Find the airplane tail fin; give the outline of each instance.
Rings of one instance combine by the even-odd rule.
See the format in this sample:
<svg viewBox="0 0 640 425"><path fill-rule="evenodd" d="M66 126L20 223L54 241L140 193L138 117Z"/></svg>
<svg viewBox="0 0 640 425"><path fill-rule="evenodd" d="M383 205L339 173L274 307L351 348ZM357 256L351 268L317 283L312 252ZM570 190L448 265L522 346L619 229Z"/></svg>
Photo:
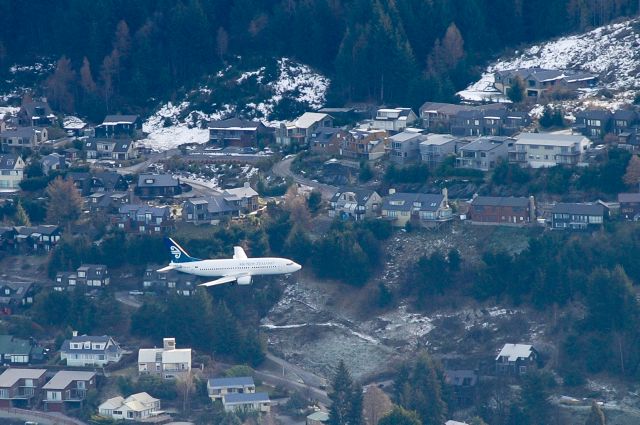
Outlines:
<svg viewBox="0 0 640 425"><path fill-rule="evenodd" d="M165 244L168 248L171 256L171 263L184 263L188 262L199 261L199 259L192 257L177 243L173 239L169 238L164 239Z"/></svg>

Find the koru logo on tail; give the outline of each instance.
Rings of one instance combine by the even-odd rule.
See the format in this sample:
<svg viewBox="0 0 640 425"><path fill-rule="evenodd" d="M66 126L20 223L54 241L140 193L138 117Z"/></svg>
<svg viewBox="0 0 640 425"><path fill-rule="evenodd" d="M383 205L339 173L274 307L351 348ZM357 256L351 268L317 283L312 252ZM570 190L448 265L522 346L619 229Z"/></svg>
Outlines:
<svg viewBox="0 0 640 425"><path fill-rule="evenodd" d="M170 249L171 252L175 259L179 259L181 257L181 253L179 249L175 246L171 246Z"/></svg>

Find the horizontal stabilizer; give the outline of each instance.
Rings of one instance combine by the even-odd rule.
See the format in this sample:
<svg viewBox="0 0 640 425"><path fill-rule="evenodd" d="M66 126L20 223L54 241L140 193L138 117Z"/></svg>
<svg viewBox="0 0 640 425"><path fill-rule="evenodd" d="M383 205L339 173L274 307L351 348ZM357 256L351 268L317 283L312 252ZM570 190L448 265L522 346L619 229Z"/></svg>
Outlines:
<svg viewBox="0 0 640 425"><path fill-rule="evenodd" d="M177 266L173 264L171 264L167 266L157 270L155 271L159 272L166 272L177 269Z"/></svg>
<svg viewBox="0 0 640 425"><path fill-rule="evenodd" d="M206 286L206 287L219 285L235 281L239 276L237 275L228 275L230 276L225 276L218 279L200 284L198 285L201 286Z"/></svg>

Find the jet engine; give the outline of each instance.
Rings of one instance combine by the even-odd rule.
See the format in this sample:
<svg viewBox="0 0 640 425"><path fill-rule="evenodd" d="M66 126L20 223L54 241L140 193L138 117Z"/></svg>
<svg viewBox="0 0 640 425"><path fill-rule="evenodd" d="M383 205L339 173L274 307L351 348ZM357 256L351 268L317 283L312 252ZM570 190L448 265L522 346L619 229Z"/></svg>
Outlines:
<svg viewBox="0 0 640 425"><path fill-rule="evenodd" d="M239 285L247 285L251 284L251 280L252 280L251 276L242 276L237 279L238 286Z"/></svg>

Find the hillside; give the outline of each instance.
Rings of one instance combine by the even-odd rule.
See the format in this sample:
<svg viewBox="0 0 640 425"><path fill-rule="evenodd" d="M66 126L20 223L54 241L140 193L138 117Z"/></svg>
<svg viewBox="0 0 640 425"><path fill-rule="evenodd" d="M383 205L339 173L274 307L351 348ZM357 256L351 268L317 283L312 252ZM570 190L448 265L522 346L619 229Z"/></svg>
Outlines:
<svg viewBox="0 0 640 425"><path fill-rule="evenodd" d="M636 18L600 27L588 32L559 38L551 41L533 45L521 51L515 51L513 55L500 58L487 66L481 79L458 94L465 99L474 100L482 98L501 98L492 87L494 81L492 72L509 69L537 67L555 69L579 69L593 72L599 76L599 84L595 90L585 90L581 96L582 104L598 103L613 108L623 103L631 103L639 87L638 80L640 73L640 19ZM613 99L603 99L598 92L601 88L606 88L613 92Z"/></svg>

